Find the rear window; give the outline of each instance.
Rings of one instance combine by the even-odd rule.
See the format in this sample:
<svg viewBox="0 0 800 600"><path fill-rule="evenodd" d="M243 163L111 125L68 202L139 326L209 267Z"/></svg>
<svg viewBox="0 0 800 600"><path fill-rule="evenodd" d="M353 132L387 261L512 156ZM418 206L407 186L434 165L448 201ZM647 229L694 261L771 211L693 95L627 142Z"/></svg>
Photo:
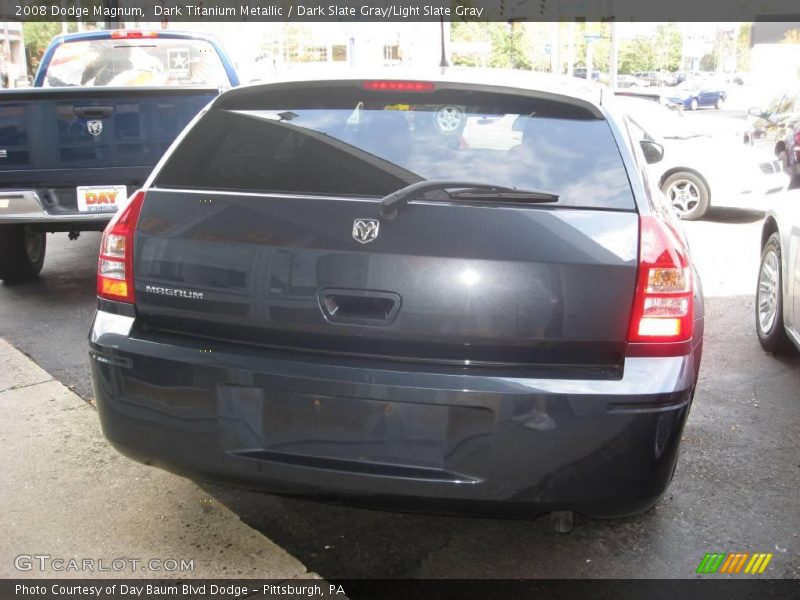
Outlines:
<svg viewBox="0 0 800 600"><path fill-rule="evenodd" d="M169 188L357 196L382 196L414 182L432 179L457 180L558 193L560 205L632 210L634 203L625 168L608 124L582 107L552 100L519 95L448 89L417 93L373 92L355 87L298 91L279 87L248 90L244 100L224 98L195 125L158 174L155 185Z"/></svg>
<svg viewBox="0 0 800 600"><path fill-rule="evenodd" d="M57 47L45 74L43 87L86 86L199 86L216 87L229 85L229 81L221 60L213 45L203 40L145 38L141 39L114 39L68 42Z"/></svg>

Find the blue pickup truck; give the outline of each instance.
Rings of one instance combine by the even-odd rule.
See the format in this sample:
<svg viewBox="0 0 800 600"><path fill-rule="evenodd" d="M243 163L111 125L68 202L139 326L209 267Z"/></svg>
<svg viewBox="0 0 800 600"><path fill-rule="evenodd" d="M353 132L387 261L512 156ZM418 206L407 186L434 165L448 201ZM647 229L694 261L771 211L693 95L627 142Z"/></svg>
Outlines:
<svg viewBox="0 0 800 600"><path fill-rule="evenodd" d="M232 64L217 41L209 35L168 31L104 30L56 37L45 52L32 89L0 91L0 280L11 282L34 278L41 270L46 250L46 232L68 232L73 240L81 231L102 230L128 195L141 186L162 155L193 117L224 89L240 84Z"/></svg>

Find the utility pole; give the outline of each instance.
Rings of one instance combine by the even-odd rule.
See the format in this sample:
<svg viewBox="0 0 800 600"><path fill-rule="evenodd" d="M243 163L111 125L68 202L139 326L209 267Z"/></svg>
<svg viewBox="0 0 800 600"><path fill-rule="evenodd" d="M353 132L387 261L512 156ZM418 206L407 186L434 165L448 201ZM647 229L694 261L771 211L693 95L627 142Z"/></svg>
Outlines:
<svg viewBox="0 0 800 600"><path fill-rule="evenodd" d="M11 52L9 35L8 22L4 20L3 23L4 38L2 51L0 53L4 55L0 57L2 60L2 65L5 70L6 80L5 85L0 85L0 87L5 87L12 88L10 63L11 61ZM2 17L5 18L5 13ZM0 75L4 75L1 72Z"/></svg>
<svg viewBox="0 0 800 600"><path fill-rule="evenodd" d="M573 68L575 60L575 47L574 43L575 29L575 23L572 19L568 24L568 38L567 61L567 74L569 77L573 77Z"/></svg>
<svg viewBox="0 0 800 600"><path fill-rule="evenodd" d="M593 60L594 42L593 38L587 38L586 41L586 70L585 79L592 81L593 65Z"/></svg>
<svg viewBox="0 0 800 600"><path fill-rule="evenodd" d="M551 72L554 74L561 74L560 51L560 23L556 21L551 23L551 41L550 45L551 51Z"/></svg>
<svg viewBox="0 0 800 600"><path fill-rule="evenodd" d="M612 20L610 23L610 35L611 39L610 58L610 79L609 83L612 88L616 88L618 84L618 49L617 40L616 21Z"/></svg>

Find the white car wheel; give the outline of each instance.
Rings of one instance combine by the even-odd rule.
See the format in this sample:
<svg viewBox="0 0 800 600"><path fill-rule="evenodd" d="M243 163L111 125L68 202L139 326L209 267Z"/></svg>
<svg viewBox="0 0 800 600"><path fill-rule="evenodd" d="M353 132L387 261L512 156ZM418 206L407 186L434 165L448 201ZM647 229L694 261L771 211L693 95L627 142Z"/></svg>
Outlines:
<svg viewBox="0 0 800 600"><path fill-rule="evenodd" d="M709 192L704 182L694 174L687 172L680 172L672 175L662 183L662 191L670 202L679 217L686 220L695 220L700 218L707 212L709 204Z"/></svg>
<svg viewBox="0 0 800 600"><path fill-rule="evenodd" d="M451 134L460 130L463 120L463 115L461 110L454 106L443 106L437 110L435 117L436 125L440 132L447 134Z"/></svg>

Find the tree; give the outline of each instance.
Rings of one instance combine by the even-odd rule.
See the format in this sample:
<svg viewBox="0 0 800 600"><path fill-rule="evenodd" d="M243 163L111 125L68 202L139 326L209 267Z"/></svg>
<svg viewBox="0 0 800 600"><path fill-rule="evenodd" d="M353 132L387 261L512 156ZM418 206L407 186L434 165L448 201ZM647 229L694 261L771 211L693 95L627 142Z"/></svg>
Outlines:
<svg viewBox="0 0 800 600"><path fill-rule="evenodd" d="M717 52L713 51L708 53L701 57L700 62L700 69L703 71L715 71L717 64ZM715 49L716 51L716 43L715 45Z"/></svg>
<svg viewBox="0 0 800 600"><path fill-rule="evenodd" d="M30 73L35 73L38 67L44 52L54 37L62 33L62 24L59 22L23 22L23 33L29 70ZM68 29L70 32L77 31L77 24L73 22L68 24Z"/></svg>
<svg viewBox="0 0 800 600"><path fill-rule="evenodd" d="M501 23L495 22L489 24L489 28L491 44L491 50L488 62L489 67L531 70L531 63L529 53L530 43L527 37L526 29L518 24L512 23Z"/></svg>
<svg viewBox="0 0 800 600"><path fill-rule="evenodd" d="M655 53L656 63L655 68L659 70L676 71L680 68L682 55L682 47L683 43L680 29L676 23L665 23L659 25L656 30L655 39Z"/></svg>
<svg viewBox="0 0 800 600"><path fill-rule="evenodd" d="M783 38L782 43L789 44L800 44L800 29L793 29L785 33Z"/></svg>
<svg viewBox="0 0 800 600"><path fill-rule="evenodd" d="M622 46L619 53L619 73L632 73L644 71L650 71L656 69L656 58L653 41L646 36L639 35L634 38Z"/></svg>
<svg viewBox="0 0 800 600"><path fill-rule="evenodd" d="M451 61L454 66L464 66L473 67L484 66L486 59L485 52L476 52L472 51L460 52L455 50L459 43L478 44L479 48L481 44L490 45L490 36L488 23L475 21L460 21L454 20L451 24Z"/></svg>

